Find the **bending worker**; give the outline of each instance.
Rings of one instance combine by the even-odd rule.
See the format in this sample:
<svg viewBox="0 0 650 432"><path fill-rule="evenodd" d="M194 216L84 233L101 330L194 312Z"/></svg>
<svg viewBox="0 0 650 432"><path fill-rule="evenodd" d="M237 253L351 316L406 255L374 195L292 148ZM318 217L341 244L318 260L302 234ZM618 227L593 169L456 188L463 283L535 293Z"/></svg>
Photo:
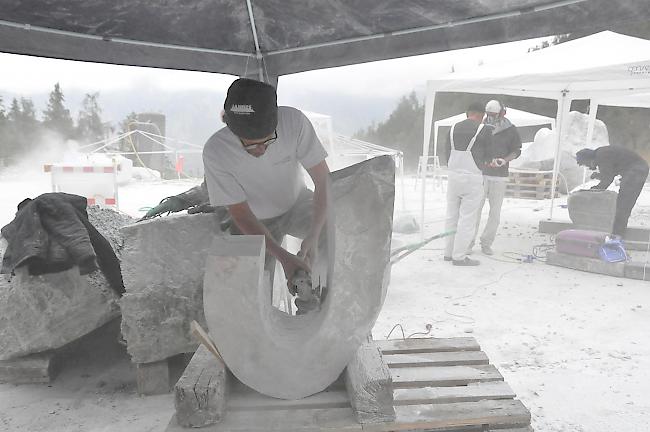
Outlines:
<svg viewBox="0 0 650 432"><path fill-rule="evenodd" d="M492 100L487 103L485 108L486 114L485 123L492 126L492 142L488 151L491 161L482 167L484 182L484 197L480 205L479 214L476 223L476 233L478 233L482 210L486 200L489 202L489 212L488 219L480 239L482 253L489 255L493 255L492 245L495 239L499 224L502 205L505 195L509 178L509 162L520 156L521 152L521 140L516 127L506 117L506 108L502 103L496 100ZM474 239L470 245L474 245Z"/></svg>
<svg viewBox="0 0 650 432"><path fill-rule="evenodd" d="M594 149L583 149L577 152L576 159L578 164L597 171L590 176L601 181L591 189L607 189L616 175L621 175L620 189L617 198L615 218L613 223L612 236L618 236L619 240L624 236L631 212L642 190L649 171L648 163L636 153L623 147L615 146L605 146Z"/></svg>
<svg viewBox="0 0 650 432"><path fill-rule="evenodd" d="M327 154L307 117L299 110L287 106L278 107L275 87L268 84L250 79L238 79L229 86L222 114L226 126L211 136L206 143L203 152L206 179L211 205L226 206L232 218L231 234L265 235L267 253L266 268L271 274L275 261L269 258L269 254L279 261L289 282L300 268L310 274L310 263L318 246L318 241L326 220L329 170L325 160ZM302 239L300 251L295 255L282 248L281 243L286 234ZM315 186L313 193L306 187L300 166L305 167Z"/></svg>
<svg viewBox="0 0 650 432"><path fill-rule="evenodd" d="M482 123L484 112L482 104L471 104L466 111L467 119L455 124L451 128L446 144L449 156L448 165L447 210L445 231L456 230L456 234L447 237L444 257L444 261L452 261L454 265L465 266L478 266L480 261L469 258L468 252L475 233L476 220L479 216L479 211L483 195L483 176L480 167L484 165L489 156L487 152L492 138L492 127Z"/></svg>

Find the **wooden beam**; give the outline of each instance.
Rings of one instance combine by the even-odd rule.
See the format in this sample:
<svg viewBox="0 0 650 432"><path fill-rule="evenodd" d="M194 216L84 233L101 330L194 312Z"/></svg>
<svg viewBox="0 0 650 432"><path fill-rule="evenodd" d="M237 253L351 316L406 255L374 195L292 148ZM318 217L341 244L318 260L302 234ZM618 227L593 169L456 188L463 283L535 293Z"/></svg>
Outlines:
<svg viewBox="0 0 650 432"><path fill-rule="evenodd" d="M488 425L489 430L507 427L527 427L530 423L530 413L519 400L484 400L486 401L442 404L398 406L396 410L397 418L395 423L364 425L363 430L368 432L409 431L422 429L427 430L435 429L460 428L464 426L483 425Z"/></svg>
<svg viewBox="0 0 650 432"><path fill-rule="evenodd" d="M384 355L389 354L410 354L432 352L467 351L477 351L481 348L474 337L460 337L458 338L417 338L409 339L381 340L375 341Z"/></svg>
<svg viewBox="0 0 650 432"><path fill-rule="evenodd" d="M430 387L399 389L394 390L394 402L395 406L402 405L433 404L463 402L473 402L490 399L513 399L515 394L508 384L504 382L480 382L470 384L465 386L445 387Z"/></svg>
<svg viewBox="0 0 650 432"><path fill-rule="evenodd" d="M388 354L383 356L384 360L390 368L412 367L419 366L442 366L465 365L474 365L489 364L488 356L483 351L461 351L459 352L447 352L427 353L405 354Z"/></svg>
<svg viewBox="0 0 650 432"><path fill-rule="evenodd" d="M174 401L176 412L176 417L179 424L185 427L201 427L217 423L222 420L225 414L228 389L228 373L225 365L214 356L205 345L200 345L185 371L174 387Z"/></svg>
<svg viewBox="0 0 650 432"><path fill-rule="evenodd" d="M382 358L381 352L373 341L368 341L358 348L353 358L346 367L345 376L346 386L351 405L359 422L363 424L391 421L395 419L395 413L393 405L393 390L391 374L388 367Z"/></svg>
<svg viewBox="0 0 650 432"><path fill-rule="evenodd" d="M437 387L456 386L466 385L470 383L477 382L503 381L503 377L493 365L478 365L474 366L456 366L430 367L432 366L390 369L393 380L393 386L395 389L400 388Z"/></svg>
<svg viewBox="0 0 650 432"><path fill-rule="evenodd" d="M55 354L51 352L33 354L13 359L0 361L0 383L24 384L33 383L48 383L53 380L57 372L55 365Z"/></svg>

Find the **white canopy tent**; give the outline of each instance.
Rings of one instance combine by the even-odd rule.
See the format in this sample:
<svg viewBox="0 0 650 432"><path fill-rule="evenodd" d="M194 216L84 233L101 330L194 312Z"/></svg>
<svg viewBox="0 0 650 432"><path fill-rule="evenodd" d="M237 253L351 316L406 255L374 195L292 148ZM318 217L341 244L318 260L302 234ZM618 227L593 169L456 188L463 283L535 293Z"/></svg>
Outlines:
<svg viewBox="0 0 650 432"><path fill-rule="evenodd" d="M558 100L556 120L557 137L553 175L552 197L554 196L559 167L563 123L569 111L572 99L591 99L590 120L586 142L590 142L599 100L624 100L640 94L650 93L650 41L605 31L584 38L578 39L526 54L515 60L499 64L482 66L470 72L450 74L427 82L424 129L423 157L428 157L435 98L436 92L461 92L534 97ZM421 224L424 225L424 205L427 185L423 182L421 201ZM552 198L549 217L552 218L554 202Z"/></svg>
<svg viewBox="0 0 650 432"><path fill-rule="evenodd" d="M550 125L552 130L555 128L555 119L553 118L536 114L525 111L512 108L507 108L507 116L510 121L518 127L522 127L544 125ZM434 156L438 156L438 132L440 127L448 126L449 127L467 118L465 113L460 114L439 120L433 123L434 131Z"/></svg>

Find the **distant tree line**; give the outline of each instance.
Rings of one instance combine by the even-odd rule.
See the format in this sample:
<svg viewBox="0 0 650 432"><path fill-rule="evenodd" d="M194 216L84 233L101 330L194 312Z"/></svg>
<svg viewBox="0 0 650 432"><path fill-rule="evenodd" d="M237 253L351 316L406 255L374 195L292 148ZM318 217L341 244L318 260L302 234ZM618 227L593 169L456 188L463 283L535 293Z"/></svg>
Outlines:
<svg viewBox="0 0 650 432"><path fill-rule="evenodd" d="M89 143L101 140L105 137L106 125L101 118L102 109L99 104L99 93L90 93L85 95L75 122L70 112L66 107L64 94L58 82L49 95L48 103L39 120L33 101L26 97L14 98L7 107L0 95L0 164L7 165L36 148L45 133L55 133L62 141L74 140L84 143Z"/></svg>

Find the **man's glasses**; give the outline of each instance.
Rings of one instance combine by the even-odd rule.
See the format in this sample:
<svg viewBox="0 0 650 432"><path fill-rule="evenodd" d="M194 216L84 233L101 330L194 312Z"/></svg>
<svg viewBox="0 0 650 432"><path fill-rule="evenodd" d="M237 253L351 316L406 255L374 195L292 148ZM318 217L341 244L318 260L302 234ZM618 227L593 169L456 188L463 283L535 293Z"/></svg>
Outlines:
<svg viewBox="0 0 650 432"><path fill-rule="evenodd" d="M251 144L247 145L242 142L244 148L247 152L251 152L263 147L265 151L270 145L276 141L278 137L276 129L273 136L260 143Z"/></svg>

